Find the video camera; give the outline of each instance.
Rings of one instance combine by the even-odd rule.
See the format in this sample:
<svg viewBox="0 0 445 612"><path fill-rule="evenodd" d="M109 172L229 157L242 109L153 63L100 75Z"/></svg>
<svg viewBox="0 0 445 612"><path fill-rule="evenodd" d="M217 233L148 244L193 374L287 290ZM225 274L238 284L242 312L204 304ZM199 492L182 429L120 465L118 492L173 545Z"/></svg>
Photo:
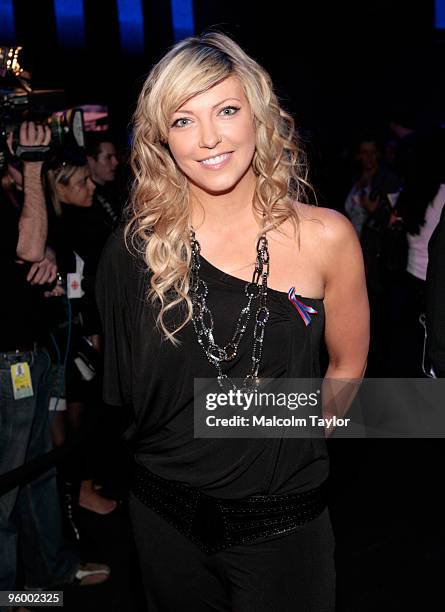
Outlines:
<svg viewBox="0 0 445 612"><path fill-rule="evenodd" d="M7 135L12 133L12 148L15 156L24 161L44 161L51 148L72 145L84 146L84 133L83 110L75 108L66 109L66 100L64 90L33 90L28 77L19 64L19 54L22 47L0 47L0 170L5 165L9 150L7 142ZM33 121L39 124L48 125L51 131L51 140L48 147L23 147L19 145L18 138L19 128L22 121Z"/></svg>

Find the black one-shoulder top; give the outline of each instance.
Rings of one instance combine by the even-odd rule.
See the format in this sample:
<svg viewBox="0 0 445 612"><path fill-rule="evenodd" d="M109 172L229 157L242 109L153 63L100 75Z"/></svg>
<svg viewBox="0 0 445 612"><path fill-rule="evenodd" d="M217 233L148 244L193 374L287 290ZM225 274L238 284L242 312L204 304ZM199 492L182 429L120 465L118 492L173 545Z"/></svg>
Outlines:
<svg viewBox="0 0 445 612"><path fill-rule="evenodd" d="M228 498L237 498L257 494L279 494L303 491L315 487L327 478L328 458L324 439L317 438L279 439L224 439L194 438L193 402L194 378L216 377L216 370L207 360L190 322L178 335L181 345L176 348L162 337L156 327L154 309L148 301L149 273L142 259L130 253L125 247L122 232L116 231L107 243L99 267L97 278L97 299L103 325L104 341L104 401L109 404L127 406L132 412L132 423L125 436L133 442L137 461L159 476L197 487L211 495ZM311 378L320 376L319 353L324 327L324 313L323 300L297 296L301 301L318 310L307 327L285 292L268 289L268 305L270 316L266 328L259 376L266 378ZM219 270L201 256L200 276L208 285L207 303L214 316L214 336L217 343L224 345L230 338L235 320L246 303L244 289L246 282ZM254 317L251 317L235 358L225 370L231 378L243 378L250 371Z"/></svg>

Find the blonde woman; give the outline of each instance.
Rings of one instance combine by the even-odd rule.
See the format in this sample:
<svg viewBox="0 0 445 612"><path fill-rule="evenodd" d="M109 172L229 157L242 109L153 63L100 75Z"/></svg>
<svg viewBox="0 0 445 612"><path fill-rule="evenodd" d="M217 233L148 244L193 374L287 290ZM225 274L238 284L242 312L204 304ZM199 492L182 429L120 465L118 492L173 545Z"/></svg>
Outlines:
<svg viewBox="0 0 445 612"><path fill-rule="evenodd" d="M51 199L56 216L54 236L58 261L63 273L76 271L76 254L83 261L82 284L84 295L80 298L71 299L72 317L73 321L70 325L70 344L65 374L65 394L68 406L66 416L62 411L56 415L53 425L54 442L59 446L68 437L79 435L81 428L86 428L85 422L93 423L98 421L100 408L97 404L92 384L85 380L75 363L75 358L83 337L87 336L95 350L100 351L100 326L94 296L95 273L103 247L111 231L106 214L93 201L95 187L84 150L77 147L65 147L57 150L47 165L47 178L48 194ZM110 514L117 506L117 502L100 495L95 488L92 476L95 455L92 451L94 444L90 441L81 452L72 459L69 474L64 474L69 481L79 479L80 485L78 502L80 507L101 515ZM54 329L63 355L65 347L67 321L63 320L62 327Z"/></svg>
<svg viewBox="0 0 445 612"><path fill-rule="evenodd" d="M368 306L360 247L351 224L337 213L304 205L305 176L291 118L280 106L267 73L227 36L213 33L179 42L151 71L142 89L135 114L132 161L134 184L126 234L116 234L106 247L99 271L98 296L105 336L105 400L112 405L131 405L134 417L127 436L135 444L136 466L130 506L149 610L194 610L279 611L299 610L322 612L334 609L333 537L322 488L328 473L327 453L323 439L200 439L193 436L193 378L217 378L222 385L237 377L251 383L257 378L310 377L319 375L318 352L324 334L329 354L329 377L358 378L364 373L368 343Z"/></svg>

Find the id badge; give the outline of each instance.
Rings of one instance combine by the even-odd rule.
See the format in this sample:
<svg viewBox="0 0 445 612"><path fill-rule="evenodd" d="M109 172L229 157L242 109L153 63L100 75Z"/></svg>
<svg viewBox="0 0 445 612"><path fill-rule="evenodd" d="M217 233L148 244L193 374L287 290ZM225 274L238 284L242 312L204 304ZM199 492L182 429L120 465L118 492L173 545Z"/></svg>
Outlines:
<svg viewBox="0 0 445 612"><path fill-rule="evenodd" d="M16 400L22 399L33 396L33 392L31 376L28 362L19 362L11 365L11 376L14 398Z"/></svg>
<svg viewBox="0 0 445 612"><path fill-rule="evenodd" d="M67 273L67 295L68 299L80 298L85 294L81 287L81 283L82 279L81 274L76 272L77 273Z"/></svg>

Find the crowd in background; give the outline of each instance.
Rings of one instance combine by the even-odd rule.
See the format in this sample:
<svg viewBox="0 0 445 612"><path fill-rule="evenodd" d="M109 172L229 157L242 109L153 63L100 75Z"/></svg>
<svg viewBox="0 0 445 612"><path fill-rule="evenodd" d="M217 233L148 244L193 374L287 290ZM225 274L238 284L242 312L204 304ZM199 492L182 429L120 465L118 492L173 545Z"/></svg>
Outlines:
<svg viewBox="0 0 445 612"><path fill-rule="evenodd" d="M0 474L5 475L22 466L28 466L55 448L70 448L58 460L35 475L22 475L2 492L0 499L0 588L6 591L18 585L35 588L63 585L88 586L106 581L110 571L106 564L86 562L81 558L76 512L80 508L99 515L111 514L120 502L100 490L103 483L96 477L119 451L119 433L113 430L111 410L105 415L101 395L101 331L95 300L95 276L102 249L119 220L127 197L125 179L119 173L120 159L110 134L102 132L87 133L84 148L73 144L50 146L50 130L30 121L20 124L14 147L12 136L7 138L8 148L2 169L0 214L1 242L0 252L6 292L2 305L0 332ZM17 155L19 145L29 157ZM38 159L41 150L46 150L45 159Z"/></svg>
<svg viewBox="0 0 445 612"><path fill-rule="evenodd" d="M408 113L401 112L389 123L390 138L385 142L368 133L359 140L355 154L356 170L351 187L345 198L343 210L353 224L362 245L371 313L371 343L366 376L379 377L422 377L426 375L443 375L445 363L443 324L440 314L444 304L441 294L440 257L436 237L443 233L445 193L445 130L439 127L426 133L417 133L413 128L414 122Z"/></svg>

